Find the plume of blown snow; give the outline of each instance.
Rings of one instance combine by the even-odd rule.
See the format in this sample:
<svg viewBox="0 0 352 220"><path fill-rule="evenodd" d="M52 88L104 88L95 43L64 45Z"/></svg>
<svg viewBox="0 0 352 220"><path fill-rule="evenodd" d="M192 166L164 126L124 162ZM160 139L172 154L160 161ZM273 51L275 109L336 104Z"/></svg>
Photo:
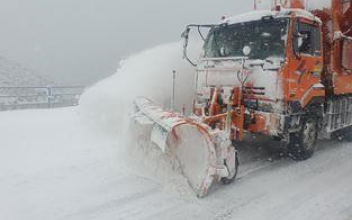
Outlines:
<svg viewBox="0 0 352 220"><path fill-rule="evenodd" d="M182 46L181 42L176 42L158 46L154 48L143 51L128 58L120 62L117 72L112 76L101 81L86 91L80 99L81 111L85 121L92 123L98 130L115 135L122 134L129 121L129 114L135 97L140 96L144 96L150 98L159 104L166 106L170 105L172 89L172 71L176 69L176 106L180 106L184 103L189 109L191 106L193 81L194 75L194 70L187 61L182 59Z"/></svg>
<svg viewBox="0 0 352 220"><path fill-rule="evenodd" d="M114 75L101 81L86 91L81 98L80 103L82 121L92 128L111 138L116 138L119 144L118 148L122 150L116 159L120 161L121 165L134 174L149 178L161 183L167 191L184 197L192 194L187 181L179 172L175 171L170 163L170 158L159 150L155 148L148 143L139 144L130 131L129 122L134 99L139 96L145 96L164 106L169 106L171 97L172 87L172 71L176 69L176 106L186 105L190 109L193 97L194 68L186 61L182 59L182 44L179 42L162 45L152 48L131 56L121 62L117 71ZM200 43L196 43L195 46L198 47Z"/></svg>

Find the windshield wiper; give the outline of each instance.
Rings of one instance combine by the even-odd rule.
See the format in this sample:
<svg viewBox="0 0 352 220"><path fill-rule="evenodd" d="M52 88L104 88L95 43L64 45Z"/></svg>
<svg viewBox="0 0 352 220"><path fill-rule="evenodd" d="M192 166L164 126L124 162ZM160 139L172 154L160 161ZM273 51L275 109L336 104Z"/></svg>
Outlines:
<svg viewBox="0 0 352 220"><path fill-rule="evenodd" d="M218 32L215 30L214 33L214 42L216 49L216 53L218 54L215 54L219 57L221 57L220 47L219 47L217 39Z"/></svg>

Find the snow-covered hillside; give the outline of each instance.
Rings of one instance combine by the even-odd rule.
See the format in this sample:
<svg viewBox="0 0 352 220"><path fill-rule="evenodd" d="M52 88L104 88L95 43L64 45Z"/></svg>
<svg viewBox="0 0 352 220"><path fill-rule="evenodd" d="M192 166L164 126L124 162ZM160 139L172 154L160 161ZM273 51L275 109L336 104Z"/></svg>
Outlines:
<svg viewBox="0 0 352 220"><path fill-rule="evenodd" d="M80 95L84 89L83 87L77 87L51 88L60 84L47 76L39 75L17 63L0 56L0 111L17 109L36 108L41 108L76 105Z"/></svg>
<svg viewBox="0 0 352 220"><path fill-rule="evenodd" d="M54 81L48 77L39 75L17 63L13 61L8 60L7 58L3 57L0 56L0 87L23 86L43 86L54 85Z"/></svg>

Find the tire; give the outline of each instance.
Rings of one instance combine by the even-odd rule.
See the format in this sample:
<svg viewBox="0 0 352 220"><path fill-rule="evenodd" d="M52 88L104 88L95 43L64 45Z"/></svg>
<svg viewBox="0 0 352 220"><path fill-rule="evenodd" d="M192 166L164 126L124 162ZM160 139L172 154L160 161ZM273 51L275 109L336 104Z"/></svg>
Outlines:
<svg viewBox="0 0 352 220"><path fill-rule="evenodd" d="M236 178L238 171L239 164L238 155L236 154L235 168L235 172L233 176L228 178L229 177L225 177L221 178L221 183L225 185L227 185L233 183Z"/></svg>
<svg viewBox="0 0 352 220"><path fill-rule="evenodd" d="M301 124L301 128L299 132L297 133L290 134L290 141L288 145L288 151L289 155L293 160L300 161L306 160L312 157L316 149L316 144L318 135L317 126L317 122L315 118L313 117L308 117L304 119L303 119Z"/></svg>

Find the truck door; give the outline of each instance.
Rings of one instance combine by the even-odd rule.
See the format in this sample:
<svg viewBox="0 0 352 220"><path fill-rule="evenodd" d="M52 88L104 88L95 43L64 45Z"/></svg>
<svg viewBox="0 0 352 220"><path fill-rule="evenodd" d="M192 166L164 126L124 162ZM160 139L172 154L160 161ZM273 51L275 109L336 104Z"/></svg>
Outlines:
<svg viewBox="0 0 352 220"><path fill-rule="evenodd" d="M303 108L315 97L319 97L324 96L325 92L324 88L321 86L321 76L323 69L322 35L321 26L308 20L300 18L301 19L296 20L293 41L293 57L290 61L290 77L292 82L289 89L290 91L290 97L299 102Z"/></svg>

